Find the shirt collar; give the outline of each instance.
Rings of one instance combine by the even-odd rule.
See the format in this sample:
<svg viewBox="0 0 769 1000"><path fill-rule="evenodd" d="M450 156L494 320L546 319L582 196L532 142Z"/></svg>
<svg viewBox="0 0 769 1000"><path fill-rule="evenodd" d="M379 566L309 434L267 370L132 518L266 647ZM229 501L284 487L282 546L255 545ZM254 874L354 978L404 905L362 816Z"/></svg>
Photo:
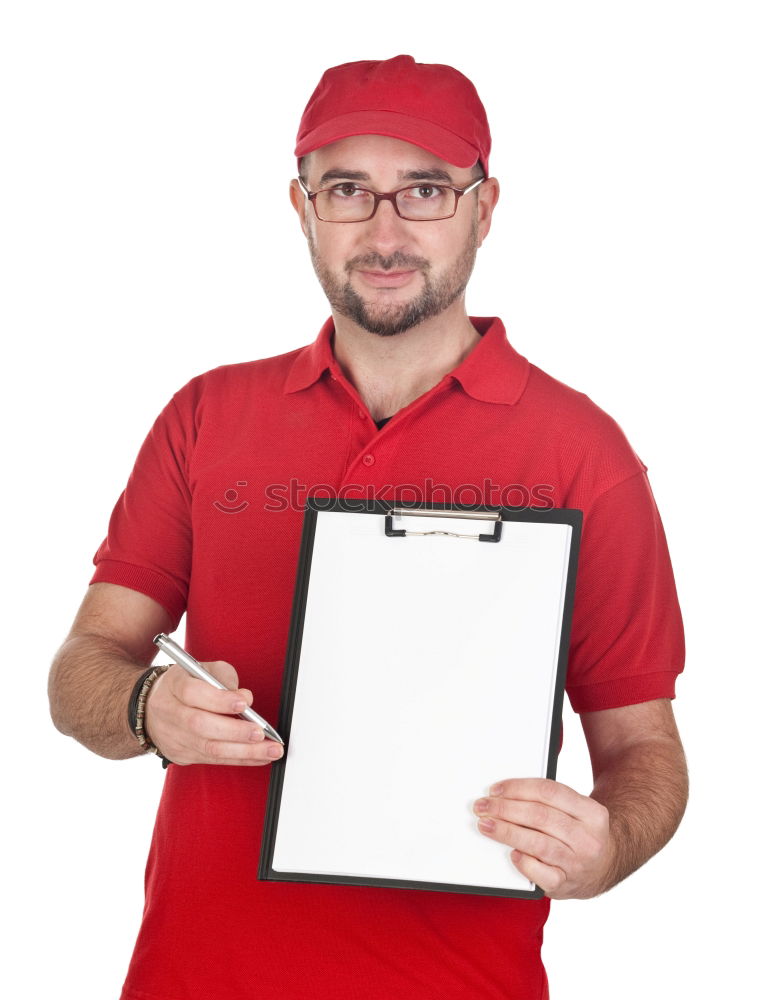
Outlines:
<svg viewBox="0 0 769 1000"><path fill-rule="evenodd" d="M478 400L512 405L518 402L525 387L529 371L529 362L512 347L508 340L502 321L496 317L468 317L482 338L460 364L449 373L462 387L467 394ZM333 317L329 317L323 325L315 341L297 352L284 384L284 394L304 390L316 382L326 370L341 376L330 342L334 331Z"/></svg>

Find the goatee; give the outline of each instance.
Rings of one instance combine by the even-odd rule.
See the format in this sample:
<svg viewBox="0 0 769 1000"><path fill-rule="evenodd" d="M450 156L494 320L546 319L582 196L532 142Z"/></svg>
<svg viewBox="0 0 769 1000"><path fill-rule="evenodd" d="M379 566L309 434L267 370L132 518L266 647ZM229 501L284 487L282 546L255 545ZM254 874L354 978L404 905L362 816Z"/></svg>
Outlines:
<svg viewBox="0 0 769 1000"><path fill-rule="evenodd" d="M349 277L344 282L337 279L320 260L315 242L310 232L307 238L313 267L332 308L364 329L374 334L385 337L399 334L445 311L465 290L474 266L477 250L477 220L473 219L471 230L460 254L445 274L437 279L431 277L431 264L423 258L397 252L387 257L374 253L357 256L346 262L345 270L349 276L353 270L364 269L385 271L392 270L418 270L424 275L424 284L420 293L411 301L371 307L353 287Z"/></svg>

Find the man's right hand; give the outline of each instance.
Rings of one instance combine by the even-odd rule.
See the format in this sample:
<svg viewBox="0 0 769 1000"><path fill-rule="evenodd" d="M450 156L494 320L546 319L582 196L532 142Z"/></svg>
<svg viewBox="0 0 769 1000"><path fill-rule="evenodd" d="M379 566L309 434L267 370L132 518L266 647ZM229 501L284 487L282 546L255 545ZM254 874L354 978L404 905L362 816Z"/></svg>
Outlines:
<svg viewBox="0 0 769 1000"><path fill-rule="evenodd" d="M154 681L148 694L145 709L145 729L150 739L166 758L177 764L266 765L283 756L283 747L274 740L266 738L262 727L249 721L234 717L253 701L252 692L238 686L238 676L233 666L223 661L203 663L204 667L230 690L219 690L204 681L193 677L177 665L173 665Z"/></svg>
<svg viewBox="0 0 769 1000"><path fill-rule="evenodd" d="M137 590L100 581L90 585L69 634L54 658L49 679L50 714L57 728L106 758L123 759L142 755L142 749L129 724L128 706L135 683L158 654L151 637L161 632L171 633L177 624L161 604ZM284 750L278 742L265 738L262 727L235 716L253 701L251 692L238 687L237 673L230 664L219 661L205 665L229 690L219 690L174 665L154 681L147 697L144 720L147 734L167 759L179 764L202 763L240 765L264 765L273 760L268 751L277 750L280 758Z"/></svg>

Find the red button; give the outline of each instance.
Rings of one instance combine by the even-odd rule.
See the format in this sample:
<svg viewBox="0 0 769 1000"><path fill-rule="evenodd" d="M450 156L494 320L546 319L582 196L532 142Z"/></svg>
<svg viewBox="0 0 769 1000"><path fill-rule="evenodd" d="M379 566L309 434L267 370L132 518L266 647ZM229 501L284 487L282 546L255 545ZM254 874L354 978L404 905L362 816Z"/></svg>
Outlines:
<svg viewBox="0 0 769 1000"><path fill-rule="evenodd" d="M368 466L372 466L375 462L375 457L371 454L366 454L362 460L364 465Z"/></svg>

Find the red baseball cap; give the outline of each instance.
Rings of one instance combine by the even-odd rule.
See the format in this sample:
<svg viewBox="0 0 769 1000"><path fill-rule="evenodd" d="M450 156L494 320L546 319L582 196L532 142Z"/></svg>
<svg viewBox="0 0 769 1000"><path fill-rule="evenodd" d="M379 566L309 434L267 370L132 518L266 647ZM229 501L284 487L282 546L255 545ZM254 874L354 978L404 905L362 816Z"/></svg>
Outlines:
<svg viewBox="0 0 769 1000"><path fill-rule="evenodd" d="M303 113L298 132L295 154L298 158L322 146L353 135L376 134L394 137L416 145L459 167L470 167L480 160L487 178L491 138L485 110L472 81L449 65L416 63L412 56L400 55L388 60L351 62L330 68L324 72Z"/></svg>

